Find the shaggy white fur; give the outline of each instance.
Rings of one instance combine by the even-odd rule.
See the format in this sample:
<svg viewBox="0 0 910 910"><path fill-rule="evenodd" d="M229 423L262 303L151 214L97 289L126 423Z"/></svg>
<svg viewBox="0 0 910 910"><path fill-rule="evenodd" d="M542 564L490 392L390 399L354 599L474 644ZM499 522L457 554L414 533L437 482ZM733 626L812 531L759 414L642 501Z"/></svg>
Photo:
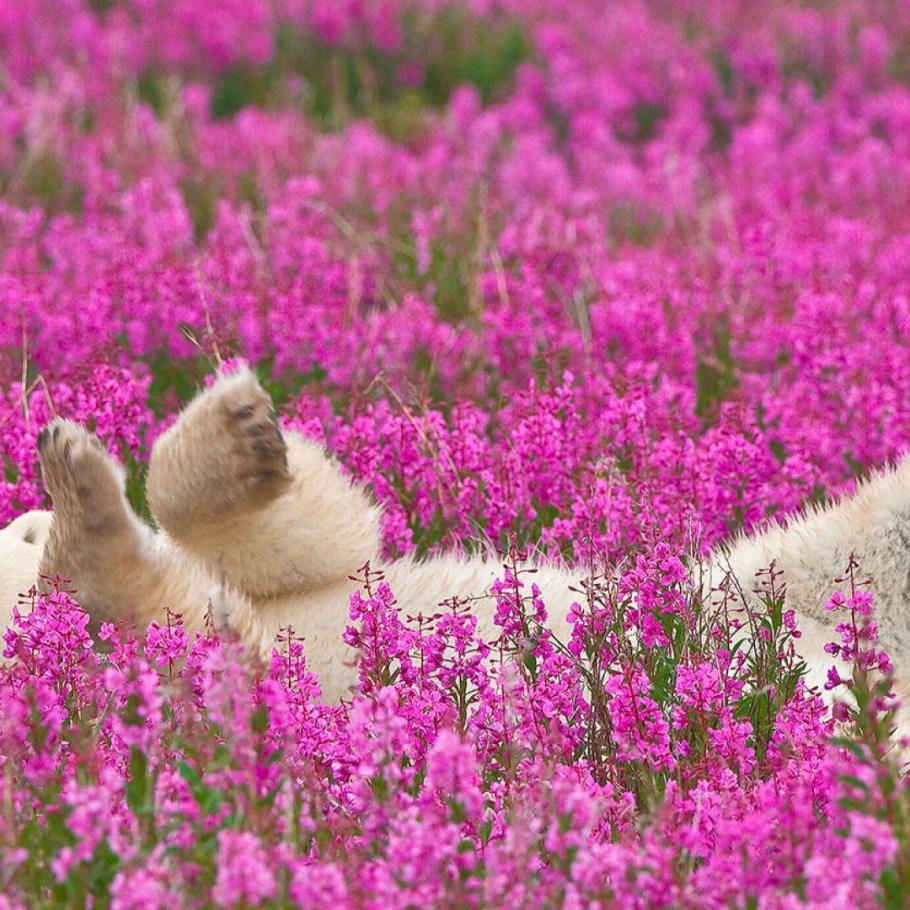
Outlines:
<svg viewBox="0 0 910 910"><path fill-rule="evenodd" d="M320 675L325 698L332 701L346 694L356 677L340 637L347 621L347 601L357 584L349 579L367 561L384 572L405 614L432 613L448 597L471 597L482 632L492 632L493 600L484 596L500 568L480 558L437 557L424 562L380 560L379 513L363 489L347 480L320 446L297 434L280 432L268 397L249 369L220 377L184 409L177 423L155 442L148 475L148 502L160 530L154 532L133 513L125 497L122 471L94 436L70 421L54 420L37 440L45 483L55 512L27 512L0 532L0 607L7 608L42 575L68 577L94 622L128 620L141 627L169 608L183 615L188 630L201 628L211 603L217 623L260 652L268 654L280 629L289 625L304 636L308 663ZM803 634L799 651L810 667L810 681L821 686L830 659L822 647L833 638L833 617L822 608L852 550L875 581L881 637L898 667L899 695L905 694L902 674L910 648L906 606L910 591L910 460L896 469L876 475L852 497L735 542L706 568L705 592L730 569L745 592L755 587L755 574L775 560L786 582L788 605L796 609ZM532 578L541 589L556 633L567 635L566 615L584 572L540 564Z"/></svg>

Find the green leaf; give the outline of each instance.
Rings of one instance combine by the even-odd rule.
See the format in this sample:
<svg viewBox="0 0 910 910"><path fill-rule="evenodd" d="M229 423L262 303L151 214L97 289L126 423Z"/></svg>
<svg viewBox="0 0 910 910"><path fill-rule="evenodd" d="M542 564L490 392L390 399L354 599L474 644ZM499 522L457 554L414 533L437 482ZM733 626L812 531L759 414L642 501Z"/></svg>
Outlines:
<svg viewBox="0 0 910 910"><path fill-rule="evenodd" d="M134 745L130 750L129 771L129 780L126 786L126 793L127 803L134 813L138 815L144 813L147 808L146 802L148 794L147 758L144 752Z"/></svg>

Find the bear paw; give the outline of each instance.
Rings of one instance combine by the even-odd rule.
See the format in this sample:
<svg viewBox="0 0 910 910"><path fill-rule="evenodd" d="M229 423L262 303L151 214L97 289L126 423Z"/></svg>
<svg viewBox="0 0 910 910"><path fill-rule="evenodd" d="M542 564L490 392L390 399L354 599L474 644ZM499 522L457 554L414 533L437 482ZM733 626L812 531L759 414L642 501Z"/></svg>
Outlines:
<svg viewBox="0 0 910 910"><path fill-rule="evenodd" d="M232 462L229 474L242 484L253 498L271 499L283 491L291 480L288 463L286 442L281 432L271 400L251 371L244 371L238 374L222 377L205 395L211 399L207 404L217 416L218 428L230 442L229 447Z"/></svg>
<svg viewBox="0 0 910 910"><path fill-rule="evenodd" d="M43 428L36 439L45 487L54 504L56 515L77 518L95 530L122 516L123 499L121 470L97 436L72 421L56 418Z"/></svg>

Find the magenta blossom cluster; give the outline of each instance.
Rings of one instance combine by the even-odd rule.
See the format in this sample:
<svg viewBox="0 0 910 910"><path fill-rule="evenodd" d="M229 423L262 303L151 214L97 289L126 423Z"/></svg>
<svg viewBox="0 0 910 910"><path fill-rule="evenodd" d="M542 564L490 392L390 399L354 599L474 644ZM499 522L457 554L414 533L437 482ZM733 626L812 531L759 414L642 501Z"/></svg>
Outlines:
<svg viewBox="0 0 910 910"><path fill-rule="evenodd" d="M340 706L321 703L318 681L306 668L305 642L288 632L266 668L210 633L189 637L174 614L151 626L143 641L105 625L99 650L86 632L88 616L69 595L55 589L22 605L5 635L5 656L14 660L0 675L0 768L8 803L0 821L4 908L80 902L91 891L112 908L253 907L571 906L608 908L769 906L826 908L876 907L892 885L906 887L902 831L893 824L908 798L885 748L888 731L838 747L823 702L798 682L787 691L787 665L769 682L750 665L732 663L722 637L702 639L678 613L660 613L684 651L671 667L664 646L625 645L604 681L599 679L603 633L579 606L572 624L586 654L574 658L557 639L533 634L545 610L535 586L507 567L496 586L498 638L484 642L457 603L431 621L400 616L388 585L369 571L350 604L349 658L361 667L360 684ZM616 606L607 630L622 635L633 603L617 579L590 579L588 599ZM859 701L857 725L880 725L882 712ZM765 643L771 657L784 647L790 632L783 626ZM857 685L870 678L862 660L853 661Z"/></svg>

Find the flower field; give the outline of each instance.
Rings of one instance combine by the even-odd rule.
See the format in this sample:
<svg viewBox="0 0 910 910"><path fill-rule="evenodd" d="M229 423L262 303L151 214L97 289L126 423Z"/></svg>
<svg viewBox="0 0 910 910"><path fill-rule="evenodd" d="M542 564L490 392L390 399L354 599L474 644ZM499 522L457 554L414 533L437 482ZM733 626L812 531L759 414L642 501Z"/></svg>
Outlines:
<svg viewBox="0 0 910 910"><path fill-rule="evenodd" d="M758 579L763 607L738 620L732 590L714 607L700 597L695 560L734 535L854 488L859 477L910 450L910 5L899 0L614 0L22 0L0 5L0 527L28 509L48 507L38 468L35 437L54 414L85 422L125 463L129 500L141 511L151 443L220 364L240 357L255 365L285 424L321 441L382 506L387 558L497 548L505 563L494 591L499 638L481 641L467 603L428 604L419 617L403 615L376 567L365 569L345 639L361 680L349 703L325 704L306 660L306 628L288 630L264 667L213 634L189 637L167 607L141 638L109 625L93 643L86 614L65 590L25 597L4 637L0 679L0 908L556 908L620 910L843 910L910 907L910 797L889 739L888 660L876 647L872 591L853 561L831 583L834 644L855 665L852 680L829 679L853 697L831 710L801 681L796 625L773 570ZM515 556L526 551L579 568L571 640L558 641L542 628L547 609ZM735 625L751 624L755 648L738 647Z"/></svg>

